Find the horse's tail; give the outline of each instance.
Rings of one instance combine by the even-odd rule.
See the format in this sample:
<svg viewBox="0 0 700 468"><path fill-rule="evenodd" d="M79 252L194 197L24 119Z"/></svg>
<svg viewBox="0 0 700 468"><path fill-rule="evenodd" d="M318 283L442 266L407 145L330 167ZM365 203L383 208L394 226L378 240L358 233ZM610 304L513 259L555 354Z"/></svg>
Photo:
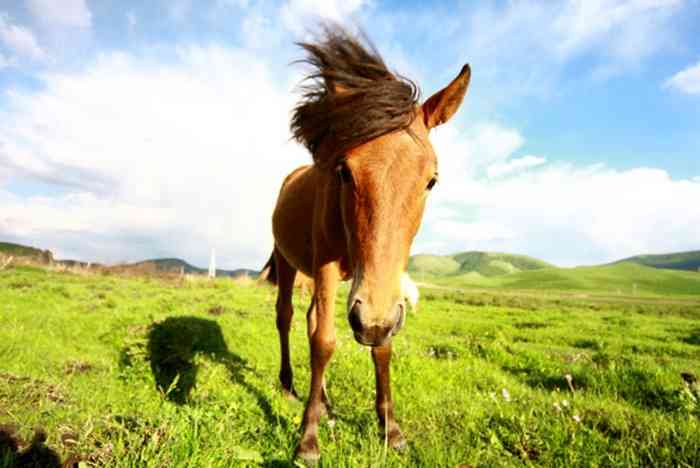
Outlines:
<svg viewBox="0 0 700 468"><path fill-rule="evenodd" d="M274 249L269 259L263 268L259 276L260 280L266 281L276 286L278 282L277 273L277 268L275 258L275 252Z"/></svg>

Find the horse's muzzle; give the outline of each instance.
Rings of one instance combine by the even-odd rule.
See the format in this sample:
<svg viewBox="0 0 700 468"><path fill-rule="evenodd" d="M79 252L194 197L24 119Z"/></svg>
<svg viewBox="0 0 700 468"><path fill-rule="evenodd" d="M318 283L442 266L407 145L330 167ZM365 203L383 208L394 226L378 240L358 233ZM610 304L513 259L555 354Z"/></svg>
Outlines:
<svg viewBox="0 0 700 468"><path fill-rule="evenodd" d="M348 319L356 340L360 344L373 347L387 344L396 333L402 328L405 321L405 306L402 300L398 302L393 306L393 312L390 319L380 324L375 324L367 326L362 322L363 313L365 308L364 304L361 300L356 299L348 315Z"/></svg>

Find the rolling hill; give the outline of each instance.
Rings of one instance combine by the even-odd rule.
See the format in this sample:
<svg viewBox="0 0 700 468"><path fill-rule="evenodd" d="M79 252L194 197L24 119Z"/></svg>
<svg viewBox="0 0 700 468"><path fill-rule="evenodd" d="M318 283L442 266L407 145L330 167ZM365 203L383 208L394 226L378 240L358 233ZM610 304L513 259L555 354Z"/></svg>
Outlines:
<svg viewBox="0 0 700 468"><path fill-rule="evenodd" d="M450 255L441 256L431 255L414 255L409 260L409 272L420 275L441 276L450 276L465 275L489 277L511 274L523 271L553 268L551 264L528 256L494 252L469 251Z"/></svg>
<svg viewBox="0 0 700 468"><path fill-rule="evenodd" d="M635 256L621 260L614 263L629 262L660 269L684 270L700 272L700 250L697 251L692 251L655 255L641 255Z"/></svg>
<svg viewBox="0 0 700 468"><path fill-rule="evenodd" d="M700 251L693 251L660 255L640 255L605 265L568 268L559 268L541 260L522 255L493 252L468 251L451 255L414 255L409 260L409 271L416 280L451 287L501 288L531 290L589 291L598 293L632 295L639 294L648 295L675 294L700 296ZM85 265L85 263L69 260L54 260L50 251L8 242L0 242L0 254L19 257L30 257L43 263L55 262L67 265ZM183 272L193 274L206 274L208 270L194 266L179 258L157 258L120 266L137 268L155 266L156 271L169 272ZM225 270L217 268L217 276L238 277L243 275L256 277L260 272L246 269Z"/></svg>
<svg viewBox="0 0 700 468"><path fill-rule="evenodd" d="M589 292L596 294L633 296L638 295L656 296L663 295L688 295L700 297L700 275L694 272L654 268L631 262L619 262L611 265L564 268L548 268L523 271L512 274L488 277L474 275L469 273L457 275L430 278L430 282L443 286L458 288L501 288L514 290L567 291Z"/></svg>

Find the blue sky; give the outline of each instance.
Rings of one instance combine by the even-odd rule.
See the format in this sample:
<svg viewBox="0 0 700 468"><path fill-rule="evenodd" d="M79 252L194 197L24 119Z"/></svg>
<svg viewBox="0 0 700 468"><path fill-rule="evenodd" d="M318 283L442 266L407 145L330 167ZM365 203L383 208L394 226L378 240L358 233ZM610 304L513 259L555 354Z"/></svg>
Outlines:
<svg viewBox="0 0 700 468"><path fill-rule="evenodd" d="M215 246L222 267L259 267L272 247L269 218L278 186L286 172L310 160L302 148L289 141L288 118L303 69L288 64L301 56L293 41L305 38L319 17L363 26L392 68L418 82L425 98L452 80L464 62L472 64L472 84L462 109L450 123L433 131L432 139L440 160L442 180L432 196L413 252L449 253L472 249L527 253L561 265L594 264L630 255L700 248L700 1L694 0L451 2L383 2L378 0L190 1L0 0L0 238L53 249L58 256L114 263L158 256L180 256L202 266Z"/></svg>

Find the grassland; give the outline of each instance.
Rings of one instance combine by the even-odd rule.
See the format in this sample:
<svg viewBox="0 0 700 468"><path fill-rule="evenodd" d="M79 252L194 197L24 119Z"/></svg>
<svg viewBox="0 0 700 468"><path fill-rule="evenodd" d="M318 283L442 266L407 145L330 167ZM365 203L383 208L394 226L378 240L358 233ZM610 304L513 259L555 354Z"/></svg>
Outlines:
<svg viewBox="0 0 700 468"><path fill-rule="evenodd" d="M670 292L644 286L645 299L530 290L497 289L497 283L481 290L424 289L418 312L409 316L404 330L395 338L392 377L397 415L410 444L404 452L385 451L373 412L373 372L368 350L354 343L342 310L343 297L338 298L338 347L328 372L328 388L337 418L335 426L323 425L321 466L697 466L700 455L700 300L682 285ZM64 273L19 266L0 273L0 424L13 425L19 438L29 440L35 427L43 427L49 437L45 443L63 459L73 456L87 465L125 466L290 466L303 405L283 399L277 383L278 359L272 289L229 281L181 281ZM298 298L291 339L297 389L304 395L308 388L308 355L304 324L305 298ZM8 454L0 466L10 465Z"/></svg>

